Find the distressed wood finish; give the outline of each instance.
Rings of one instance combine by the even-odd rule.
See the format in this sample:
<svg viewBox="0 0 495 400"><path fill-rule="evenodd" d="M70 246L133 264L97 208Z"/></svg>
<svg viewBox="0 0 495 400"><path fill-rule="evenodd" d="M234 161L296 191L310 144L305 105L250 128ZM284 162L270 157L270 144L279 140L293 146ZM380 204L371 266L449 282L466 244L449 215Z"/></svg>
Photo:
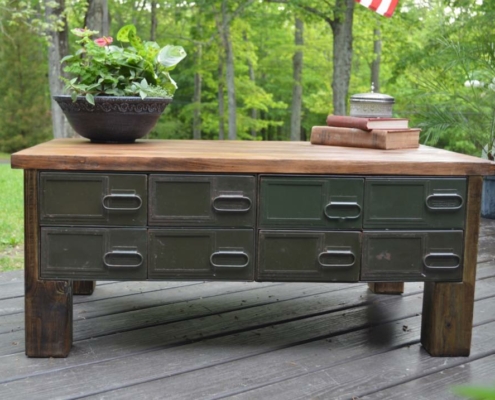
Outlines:
<svg viewBox="0 0 495 400"><path fill-rule="evenodd" d="M12 167L26 169L78 170L83 171L110 171L201 172L210 172L310 174L367 174L424 176L487 175L495 173L495 165L486 160L424 146L417 149L383 150L311 145L307 142L214 141L160 140L145 140L123 146L118 144L96 144L80 139L57 139L13 154L11 158Z"/></svg>
<svg viewBox="0 0 495 400"><path fill-rule="evenodd" d="M464 244L464 259L463 282L459 283L426 282L424 292L421 337L421 341L425 349L433 356L468 356L470 352L472 328L475 285L480 213L480 201L482 189L482 176L469 177L468 185L467 210Z"/></svg>
<svg viewBox="0 0 495 400"><path fill-rule="evenodd" d="M369 289L374 293L379 294L402 294L404 291L404 282L373 282L368 284Z"/></svg>
<svg viewBox="0 0 495 400"><path fill-rule="evenodd" d="M25 339L26 343L25 352L28 357L67 357L72 344L72 293L70 281L45 281L39 279L39 246L38 205L37 201L38 183L36 170L26 170L24 175L25 215Z"/></svg>
<svg viewBox="0 0 495 400"><path fill-rule="evenodd" d="M96 283L95 281L73 281L73 295L92 295L95 289Z"/></svg>

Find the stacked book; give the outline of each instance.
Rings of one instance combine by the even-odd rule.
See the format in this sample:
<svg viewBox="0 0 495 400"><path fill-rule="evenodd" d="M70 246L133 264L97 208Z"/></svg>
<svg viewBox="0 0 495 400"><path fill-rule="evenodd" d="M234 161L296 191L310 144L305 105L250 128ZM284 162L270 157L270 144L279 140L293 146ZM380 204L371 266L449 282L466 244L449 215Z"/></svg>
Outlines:
<svg viewBox="0 0 495 400"><path fill-rule="evenodd" d="M368 118L345 116L329 115L327 118L327 126L314 126L312 129L310 143L315 144L337 146L360 147L391 150L392 149L415 148L419 147L419 137L420 129L412 128L407 127L409 123L407 119L399 118L382 118L372 117Z"/></svg>

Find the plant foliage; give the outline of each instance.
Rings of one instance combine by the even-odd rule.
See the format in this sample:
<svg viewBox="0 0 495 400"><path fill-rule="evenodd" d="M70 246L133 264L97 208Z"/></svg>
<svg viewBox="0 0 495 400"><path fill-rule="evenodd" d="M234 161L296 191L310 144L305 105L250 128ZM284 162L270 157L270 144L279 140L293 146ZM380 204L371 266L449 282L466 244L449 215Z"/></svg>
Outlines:
<svg viewBox="0 0 495 400"><path fill-rule="evenodd" d="M113 37L91 38L99 32L86 29L77 28L72 30L73 34L80 38L77 42L81 47L74 53L65 57L61 60L65 65L64 71L69 74L72 78L62 78L66 84L66 88L74 99L78 96L85 96L89 103L94 104L94 96L131 96L172 98L177 87L175 82L170 75L170 71L186 56L185 50L180 46L168 45L162 48L154 41L143 41L137 34L135 25L124 25L117 34L117 40L121 42L122 46L113 45Z"/></svg>

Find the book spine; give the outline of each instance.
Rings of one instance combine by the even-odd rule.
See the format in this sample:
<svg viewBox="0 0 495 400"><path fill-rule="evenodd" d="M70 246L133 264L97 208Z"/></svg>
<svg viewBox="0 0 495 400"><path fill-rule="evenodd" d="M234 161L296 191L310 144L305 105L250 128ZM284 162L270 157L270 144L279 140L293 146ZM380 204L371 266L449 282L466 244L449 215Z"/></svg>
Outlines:
<svg viewBox="0 0 495 400"><path fill-rule="evenodd" d="M354 128L345 128L329 126L315 126L312 128L310 142L313 144L317 144L350 147L360 147L380 149L386 149L386 132L380 131L372 132Z"/></svg>
<svg viewBox="0 0 495 400"><path fill-rule="evenodd" d="M360 129L369 131L368 126L368 119L364 118L346 116L332 115L328 115L326 121L328 126L335 127L344 127Z"/></svg>

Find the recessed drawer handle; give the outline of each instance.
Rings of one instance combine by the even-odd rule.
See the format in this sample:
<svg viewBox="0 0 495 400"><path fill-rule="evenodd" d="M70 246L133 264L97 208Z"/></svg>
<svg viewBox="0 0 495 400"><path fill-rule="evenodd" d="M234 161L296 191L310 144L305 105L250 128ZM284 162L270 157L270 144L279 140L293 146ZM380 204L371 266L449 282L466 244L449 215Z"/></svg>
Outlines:
<svg viewBox="0 0 495 400"><path fill-rule="evenodd" d="M329 219L338 219L342 220L351 219L356 219L360 217L362 210L361 206L358 203L354 202L330 202L329 204L325 206L324 211L325 216ZM330 207L353 208L357 208L359 212L355 215L351 216L334 216L329 214L328 212Z"/></svg>
<svg viewBox="0 0 495 400"><path fill-rule="evenodd" d="M428 196L426 199L426 205L428 209L433 210L457 210L461 208L462 208L464 201L463 197L457 194L456 194L436 193L438 194L433 194ZM459 200L460 204L456 206L452 206L448 205L444 206L433 206L429 204L430 199L431 200L437 200L444 201L449 199L452 199Z"/></svg>
<svg viewBox="0 0 495 400"><path fill-rule="evenodd" d="M354 265L356 260L355 254L351 252L353 251L347 250L328 250L323 252L318 255L318 263L323 267L350 267ZM324 255L347 256L351 256L352 258L352 262L347 264L327 264L322 261L322 256L326 256Z"/></svg>
<svg viewBox="0 0 495 400"><path fill-rule="evenodd" d="M460 265L460 260L461 262L460 256L454 253L430 253L426 255L425 255L423 259L423 262L426 268L435 269L455 269L459 267ZM449 266L436 266L428 265L428 260L434 259L437 258L452 258L456 259L457 265Z"/></svg>
<svg viewBox="0 0 495 400"><path fill-rule="evenodd" d="M244 252L240 251L217 251L219 252L214 252L210 257L210 262L213 267L218 268L245 268L249 263L249 255ZM229 256L240 257L245 258L246 262L243 264L238 265L218 264L214 262L214 258L219 256Z"/></svg>
<svg viewBox="0 0 495 400"><path fill-rule="evenodd" d="M103 207L107 210L129 211L135 211L140 209L143 203L141 197L135 194L128 194L122 193L124 194L112 194L104 196L102 200ZM106 200L109 199L137 199L139 204L135 207L130 208L128 207L110 207L106 205Z"/></svg>
<svg viewBox="0 0 495 400"><path fill-rule="evenodd" d="M251 209L252 205L252 202L250 198L246 196L240 195L220 195L214 199L212 205L215 211L220 212L236 212L240 213L247 212ZM217 206L216 204L218 201L222 201L223 200L240 201L244 201L248 203L247 207L241 208L232 208L234 209L226 208L222 208Z"/></svg>
<svg viewBox="0 0 495 400"><path fill-rule="evenodd" d="M111 268L136 268L140 267L143 263L143 257L138 251L134 250L114 250L106 253L103 257L103 262L106 267ZM111 264L107 262L107 256L134 256L138 258L139 262L136 264L124 265L126 264Z"/></svg>

